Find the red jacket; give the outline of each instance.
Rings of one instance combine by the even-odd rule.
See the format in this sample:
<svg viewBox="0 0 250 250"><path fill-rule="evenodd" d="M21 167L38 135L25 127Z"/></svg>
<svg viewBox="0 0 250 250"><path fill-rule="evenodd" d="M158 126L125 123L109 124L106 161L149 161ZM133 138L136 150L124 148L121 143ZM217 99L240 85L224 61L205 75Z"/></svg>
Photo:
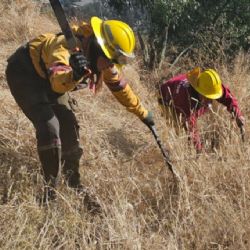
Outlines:
<svg viewBox="0 0 250 250"><path fill-rule="evenodd" d="M194 144L197 150L201 150L202 146L197 126L197 119L209 110L208 106L209 102L205 105L202 105L199 100L199 96L197 92L193 89L187 80L186 75L182 74L174 77L162 84L160 88L162 98L165 106L170 106L174 107L178 117L180 114L184 117ZM216 100L220 103L226 106L228 111L236 117L240 117L242 115L240 110L236 99L231 93L229 89L222 84L223 89L223 93L222 97Z"/></svg>

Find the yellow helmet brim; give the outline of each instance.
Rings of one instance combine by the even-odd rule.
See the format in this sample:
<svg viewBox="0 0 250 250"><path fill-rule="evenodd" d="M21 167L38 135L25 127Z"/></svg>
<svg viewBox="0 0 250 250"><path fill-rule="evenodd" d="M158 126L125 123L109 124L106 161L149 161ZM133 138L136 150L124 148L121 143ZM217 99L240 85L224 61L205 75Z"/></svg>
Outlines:
<svg viewBox="0 0 250 250"><path fill-rule="evenodd" d="M91 25L93 29L93 31L98 43L106 56L108 57L106 58L112 59L112 55L111 54L105 45L105 41L102 34L101 29L103 21L103 20L95 16L91 18Z"/></svg>
<svg viewBox="0 0 250 250"><path fill-rule="evenodd" d="M218 99L223 95L223 91L222 88L221 88L218 93L212 94L206 94L206 95L201 92L199 93L201 94L207 98L209 99L213 99L213 100ZM199 92L198 89L197 92Z"/></svg>
<svg viewBox="0 0 250 250"><path fill-rule="evenodd" d="M188 81L197 92L202 95L209 99L216 99L220 98L223 94L223 91L221 81L219 76L215 70L209 69L201 73L199 66L191 71L186 74Z"/></svg>

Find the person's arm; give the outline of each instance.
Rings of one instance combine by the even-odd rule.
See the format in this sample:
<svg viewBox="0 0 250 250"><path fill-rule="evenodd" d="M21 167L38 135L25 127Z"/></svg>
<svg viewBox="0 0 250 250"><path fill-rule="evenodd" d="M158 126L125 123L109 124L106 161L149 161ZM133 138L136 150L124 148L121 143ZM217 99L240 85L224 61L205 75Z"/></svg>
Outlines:
<svg viewBox="0 0 250 250"><path fill-rule="evenodd" d="M223 94L221 98L217 99L217 101L227 107L228 112L230 112L236 120L238 127L240 127L244 126L244 118L239 107L237 99L234 96L231 92L229 88L222 85L223 89Z"/></svg>
<svg viewBox="0 0 250 250"><path fill-rule="evenodd" d="M106 84L111 91L115 98L130 112L134 113L137 117L141 119L142 121L146 119L151 115L149 111L143 106L139 98L133 91L127 81L121 73L119 69L114 65L113 66L103 71L103 79Z"/></svg>
<svg viewBox="0 0 250 250"><path fill-rule="evenodd" d="M237 100L231 92L229 88L223 85L222 86L223 90L223 94L221 98L217 99L217 101L227 107L228 112L232 113L235 117L241 116L242 114L239 108L238 102Z"/></svg>
<svg viewBox="0 0 250 250"><path fill-rule="evenodd" d="M71 56L67 48L65 40L63 36L59 36L50 39L46 41L43 52L42 56L45 61L49 79L51 84L52 90L58 93L64 93L72 90L83 80L82 76L75 75L76 71L70 64L70 58ZM82 59L83 58L77 59L73 61L79 60L74 64L81 67Z"/></svg>

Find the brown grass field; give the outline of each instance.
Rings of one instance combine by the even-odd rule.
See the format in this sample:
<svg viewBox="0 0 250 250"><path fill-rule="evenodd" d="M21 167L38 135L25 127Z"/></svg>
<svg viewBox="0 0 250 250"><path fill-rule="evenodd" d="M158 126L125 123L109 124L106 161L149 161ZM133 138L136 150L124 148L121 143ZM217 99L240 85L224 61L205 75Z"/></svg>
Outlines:
<svg viewBox="0 0 250 250"><path fill-rule="evenodd" d="M42 178L40 174L34 129L31 124L16 105L7 86L4 73L6 64L6 59L18 46L39 33L59 30L57 23L45 16L39 15L39 7L26 0L7 1L1 0L0 7L0 122L0 249L126 249L130 250L141 249L159 250L164 249L174 250L205 249L250 249L250 153L248 120L250 115L250 56L242 53L238 55L233 65L222 63L216 66L222 78L236 96L246 119L246 142L242 143L238 128L226 110L221 106L215 107L215 113L205 115L199 122L200 129L206 144L206 151L197 159L194 148L188 145L186 133L176 135L173 128L166 125L158 106L153 86L159 74L141 71L139 59L125 70L133 88L147 108L153 110L157 127L161 138L170 151L174 167L181 177L181 181L176 183L168 169L164 166L164 161L151 133L140 120L125 110L112 96L108 89L104 86L101 92L95 96L86 89L72 94L78 101L77 117L81 126L81 141L84 148L84 155L81 162L81 174L83 183L96 193L105 211L102 217L89 215L79 197L61 182L58 189L58 199L47 206L40 206L35 199L42 189ZM217 144L215 150L210 149L214 137ZM193 67L196 63L191 63L182 68ZM176 67L182 69L181 61ZM140 74L145 76L141 79Z"/></svg>

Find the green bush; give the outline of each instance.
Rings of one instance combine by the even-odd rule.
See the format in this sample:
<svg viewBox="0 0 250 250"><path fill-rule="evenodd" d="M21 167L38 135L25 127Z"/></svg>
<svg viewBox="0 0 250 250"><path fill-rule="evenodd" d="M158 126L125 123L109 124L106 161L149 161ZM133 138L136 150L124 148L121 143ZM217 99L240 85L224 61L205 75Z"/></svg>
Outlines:
<svg viewBox="0 0 250 250"><path fill-rule="evenodd" d="M158 67L166 56L175 58L180 53L185 50L196 58L196 53L202 53L206 55L204 59L205 64L215 58L225 57L229 60L233 59L235 54L240 50L249 50L250 44L250 4L249 0L212 0L208 1L204 0L154 0L150 1L138 0L130 0L126 1L114 0L107 0L110 7L114 10L112 13L118 13L119 17L131 24L135 30L139 32L141 44L144 50L144 63L150 68ZM173 46L177 47L176 53L173 55L168 54L169 48ZM134 20L139 19L139 21Z"/></svg>

